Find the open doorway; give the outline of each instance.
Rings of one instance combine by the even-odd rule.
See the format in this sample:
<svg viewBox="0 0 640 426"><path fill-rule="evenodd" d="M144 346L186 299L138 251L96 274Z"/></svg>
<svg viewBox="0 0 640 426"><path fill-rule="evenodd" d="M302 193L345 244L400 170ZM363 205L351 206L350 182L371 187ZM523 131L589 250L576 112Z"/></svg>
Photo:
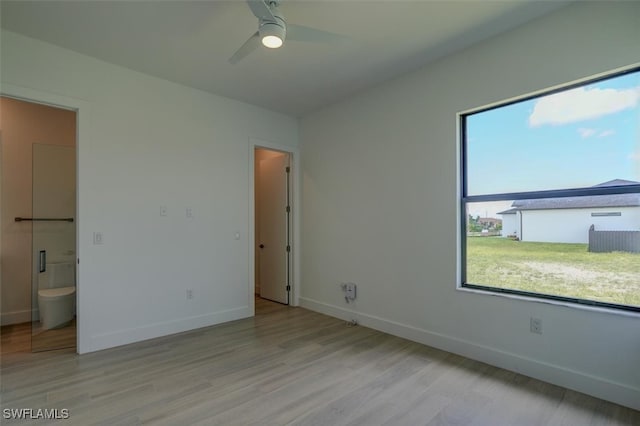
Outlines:
<svg viewBox="0 0 640 426"><path fill-rule="evenodd" d="M291 303L292 253L292 222L291 217L292 207L291 184L291 155L287 152L255 147L254 166L255 245L255 294L260 297L287 305Z"/></svg>
<svg viewBox="0 0 640 426"><path fill-rule="evenodd" d="M76 347L77 327L75 318L76 298L76 163L77 111L3 96L0 100L2 112L0 127L2 134L2 237L0 241L2 256L2 302L1 311L3 352L32 352Z"/></svg>

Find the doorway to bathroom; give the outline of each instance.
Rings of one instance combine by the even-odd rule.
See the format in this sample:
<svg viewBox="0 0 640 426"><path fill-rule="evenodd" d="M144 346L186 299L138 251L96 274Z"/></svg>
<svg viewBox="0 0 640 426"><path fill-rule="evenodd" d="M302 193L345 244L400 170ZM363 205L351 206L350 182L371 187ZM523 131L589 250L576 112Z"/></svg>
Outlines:
<svg viewBox="0 0 640 426"><path fill-rule="evenodd" d="M2 332L3 352L42 351L76 347L76 157L77 113L71 110L4 96L0 98L2 112L1 130L2 134L2 237L0 241L2 252ZM11 342L20 342L17 346Z"/></svg>
<svg viewBox="0 0 640 426"><path fill-rule="evenodd" d="M255 294L262 298L284 304L291 304L292 276L292 235L291 156L288 152L256 147L254 158L255 162L254 167L255 245Z"/></svg>

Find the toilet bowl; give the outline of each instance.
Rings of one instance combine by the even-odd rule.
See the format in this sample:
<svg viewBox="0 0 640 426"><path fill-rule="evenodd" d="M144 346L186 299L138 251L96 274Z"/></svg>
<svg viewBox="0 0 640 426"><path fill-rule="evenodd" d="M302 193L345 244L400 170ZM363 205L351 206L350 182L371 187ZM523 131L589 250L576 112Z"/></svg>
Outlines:
<svg viewBox="0 0 640 426"><path fill-rule="evenodd" d="M45 330L63 327L69 324L73 319L75 315L75 295L76 291L75 282L75 265L71 262L64 262L62 263L51 263L47 264L47 270L39 280L38 303L41 326Z"/></svg>

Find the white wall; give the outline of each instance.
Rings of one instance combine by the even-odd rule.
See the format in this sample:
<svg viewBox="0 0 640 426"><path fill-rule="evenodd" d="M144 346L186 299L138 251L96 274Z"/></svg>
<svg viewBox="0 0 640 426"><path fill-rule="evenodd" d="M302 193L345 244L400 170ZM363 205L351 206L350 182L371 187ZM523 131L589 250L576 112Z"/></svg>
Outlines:
<svg viewBox="0 0 640 426"><path fill-rule="evenodd" d="M640 319L639 315L543 303L456 289L458 282L458 191L456 113L624 66L639 60L640 2L586 3L574 5L433 64L424 69L378 87L306 117L301 121L301 149L303 158L302 305L346 319L355 317L363 324L640 409ZM358 299L354 305L347 305L339 288L340 281L358 283ZM544 335L529 333L529 321L532 316L543 319Z"/></svg>
<svg viewBox="0 0 640 426"><path fill-rule="evenodd" d="M518 212L515 214L509 214L501 215L502 221L502 227L501 236L506 237L510 235L515 235L519 237L520 233L519 226L520 226L519 221L520 217Z"/></svg>
<svg viewBox="0 0 640 426"><path fill-rule="evenodd" d="M640 230L640 207L608 207L607 208L577 209L531 210L522 211L522 241L569 243L582 243L587 244L589 240L589 228L593 224L596 230L606 231ZM619 212L622 216L600 216L592 217L590 213L604 213L607 212Z"/></svg>
<svg viewBox="0 0 640 426"><path fill-rule="evenodd" d="M91 351L252 315L253 290L249 288L249 137L259 138L287 146L296 146L298 137L297 121L291 117L157 79L3 30L1 56L2 90L21 88L34 93L45 93L77 100L86 106L80 110L80 126L87 130L78 139L79 180L79 281L78 286L79 352ZM93 232L103 232L103 245L93 245ZM186 300L186 289L193 289L194 299ZM167 206L167 216L160 217L160 206ZM192 208L193 218L186 218L186 208ZM235 240L234 233L239 232L242 238Z"/></svg>

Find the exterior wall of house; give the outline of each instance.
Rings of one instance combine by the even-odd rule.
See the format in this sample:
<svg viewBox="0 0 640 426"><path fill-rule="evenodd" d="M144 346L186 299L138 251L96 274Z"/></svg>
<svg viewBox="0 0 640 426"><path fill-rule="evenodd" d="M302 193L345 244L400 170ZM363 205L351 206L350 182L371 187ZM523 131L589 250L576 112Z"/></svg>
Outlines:
<svg viewBox="0 0 640 426"><path fill-rule="evenodd" d="M514 214L506 214L502 215L502 227L501 236L506 237L510 235L515 235L519 237L520 232L519 231L519 222L518 217L519 217L518 213Z"/></svg>
<svg viewBox="0 0 640 426"><path fill-rule="evenodd" d="M588 243L588 228L593 224L596 230L640 230L640 207L605 207L607 208L539 210L532 210L522 211L522 230L521 241L569 243ZM592 216L591 213L617 213L621 216Z"/></svg>

